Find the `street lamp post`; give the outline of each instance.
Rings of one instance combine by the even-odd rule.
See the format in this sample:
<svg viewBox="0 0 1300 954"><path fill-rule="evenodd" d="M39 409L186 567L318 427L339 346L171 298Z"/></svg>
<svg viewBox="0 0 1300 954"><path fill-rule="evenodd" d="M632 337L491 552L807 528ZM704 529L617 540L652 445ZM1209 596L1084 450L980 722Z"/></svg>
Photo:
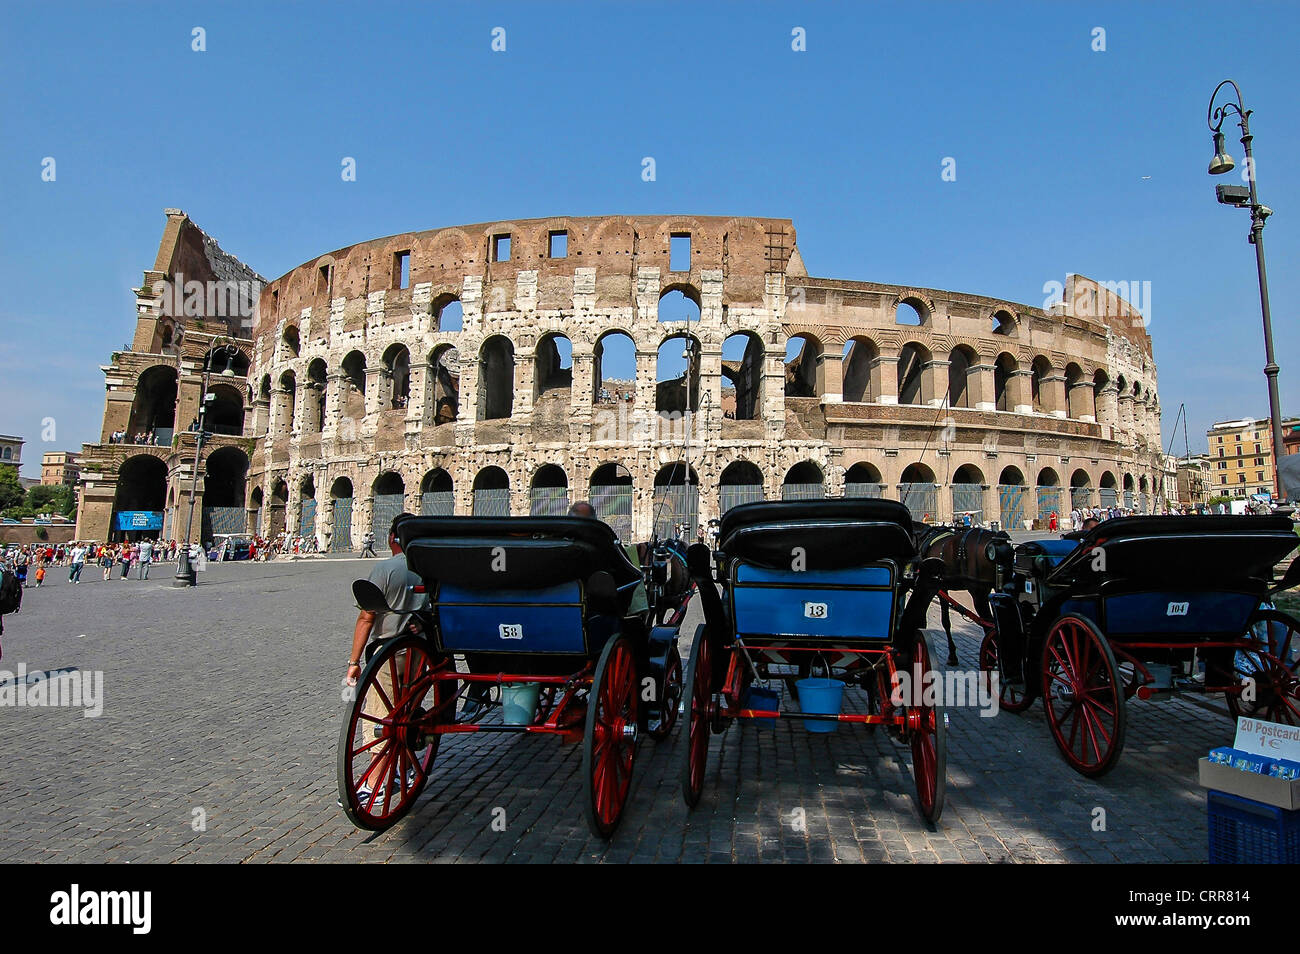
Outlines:
<svg viewBox="0 0 1300 954"><path fill-rule="evenodd" d="M223 377L234 378L233 361L240 351L232 342L217 347L210 347L205 357L199 410L197 417L197 432L189 501L189 511L183 545L178 559L177 570L171 586L178 588L194 586L197 581L196 572L191 564L190 553L192 527L195 505L199 467L206 429L206 414L210 396L208 391L213 357L225 354L228 366L219 374Z"/></svg>
<svg viewBox="0 0 1300 954"><path fill-rule="evenodd" d="M1207 123L1213 134L1215 154L1208 168L1209 175L1222 175L1236 167L1233 159L1225 151L1222 125L1232 115L1238 116L1246 167L1243 174L1249 187L1220 186L1215 190L1220 203L1251 209L1251 223L1248 241L1255 246L1266 355L1265 373L1268 385L1273 450L1275 495L1280 500L1283 496L1279 464L1283 443L1278 383L1280 368L1275 359L1262 233L1266 220L1273 211L1258 200L1249 118L1253 111L1245 108L1240 88L1232 79L1226 79L1219 84L1212 95L1207 112ZM1228 100L1216 108L1215 101L1224 86L1231 86L1236 98Z"/></svg>

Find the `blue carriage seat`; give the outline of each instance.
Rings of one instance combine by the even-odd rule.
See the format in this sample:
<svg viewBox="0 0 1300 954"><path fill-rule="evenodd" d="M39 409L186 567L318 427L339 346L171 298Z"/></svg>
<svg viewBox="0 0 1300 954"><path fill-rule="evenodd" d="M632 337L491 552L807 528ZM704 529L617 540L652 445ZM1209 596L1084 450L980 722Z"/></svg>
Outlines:
<svg viewBox="0 0 1300 954"><path fill-rule="evenodd" d="M916 558L910 511L902 504L885 499L857 499L752 503L733 508L722 518L719 537L734 633L741 636L780 636L798 639L889 640L894 629L902 565Z"/></svg>
<svg viewBox="0 0 1300 954"><path fill-rule="evenodd" d="M600 651L621 617L631 615L629 608L642 574L629 560L611 528L595 519L562 517L409 517L398 523L397 532L411 569L425 581L437 623L436 638L440 649L450 652L471 652L594 655Z"/></svg>
<svg viewBox="0 0 1300 954"><path fill-rule="evenodd" d="M1144 579L1172 581L1187 587L1225 589L1246 585L1257 586L1270 580L1274 566L1294 550L1299 542L1293 522L1286 516L1223 515L1219 516L1192 516L1124 517L1105 521L1086 533L1071 552L1058 562L1046 581L1052 585L1065 585L1099 577L1106 580ZM1105 561L1096 560L1095 549L1104 551Z"/></svg>

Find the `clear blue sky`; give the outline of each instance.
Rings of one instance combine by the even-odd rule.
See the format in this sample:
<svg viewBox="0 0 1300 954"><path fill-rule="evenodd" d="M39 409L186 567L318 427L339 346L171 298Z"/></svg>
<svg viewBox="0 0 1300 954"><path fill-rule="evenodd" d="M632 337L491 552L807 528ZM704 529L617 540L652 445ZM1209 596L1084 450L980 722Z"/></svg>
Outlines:
<svg viewBox="0 0 1300 954"><path fill-rule="evenodd" d="M27 437L25 474L38 473L40 453L98 439L104 389L100 365L133 334L133 288L155 256L166 206L182 207L228 250L269 278L334 247L393 233L484 220L553 215L690 213L792 217L811 274L953 289L1042 305L1044 284L1074 271L1102 280L1148 281L1167 441L1180 402L1187 402L1193 451L1214 419L1267 414L1259 308L1247 213L1215 205L1205 109L1219 79L1237 78L1253 108L1261 199L1277 211L1266 232L1284 409L1300 412L1295 301L1299 300L1300 207L1298 7L1284 4L753 4L220 4L15 5L0 25L0 172L6 185L0 245L0 431ZM357 182L340 180L341 157L357 158ZM206 29L207 53L190 50L193 27ZM56 418L56 442L41 443L42 418ZM656 158L657 181L641 180L642 156ZM42 158L56 158L57 181L41 181ZM942 158L956 158L957 181L941 181ZM792 28L806 29L806 53L791 50ZM495 26L506 28L506 52L490 50ZM1091 50L1093 27L1106 29L1106 52Z"/></svg>

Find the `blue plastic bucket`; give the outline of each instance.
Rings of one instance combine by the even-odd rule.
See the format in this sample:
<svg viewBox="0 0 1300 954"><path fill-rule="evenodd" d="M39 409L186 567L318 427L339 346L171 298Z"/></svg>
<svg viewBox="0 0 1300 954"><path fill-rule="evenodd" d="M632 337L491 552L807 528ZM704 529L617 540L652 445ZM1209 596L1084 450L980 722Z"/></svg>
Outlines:
<svg viewBox="0 0 1300 954"><path fill-rule="evenodd" d="M758 711L779 711L780 705L780 693L773 689L751 686L747 691L744 702L743 708ZM775 728L776 718L756 718L751 721L762 728Z"/></svg>
<svg viewBox="0 0 1300 954"><path fill-rule="evenodd" d="M801 712L822 715L838 715L841 710L844 683L838 680L822 678L806 678L796 682ZM836 730L838 723L834 721L803 720L805 729L809 732L818 733L830 733Z"/></svg>
<svg viewBox="0 0 1300 954"><path fill-rule="evenodd" d="M508 725L528 725L532 723L536 711L540 689L540 683L506 683L501 686L502 700L503 722Z"/></svg>

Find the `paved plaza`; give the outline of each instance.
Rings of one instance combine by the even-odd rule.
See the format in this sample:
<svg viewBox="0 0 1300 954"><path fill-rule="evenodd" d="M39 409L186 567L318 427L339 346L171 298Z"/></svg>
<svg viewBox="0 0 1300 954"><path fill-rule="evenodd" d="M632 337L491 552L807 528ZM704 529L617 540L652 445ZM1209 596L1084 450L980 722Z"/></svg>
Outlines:
<svg viewBox="0 0 1300 954"><path fill-rule="evenodd" d="M927 830L913 806L910 749L877 732L843 726L833 735L811 735L790 721L768 730L740 723L712 739L704 799L692 813L680 797L681 726L667 742L642 744L623 826L609 844L590 835L581 808L580 746L563 746L554 738L478 734L446 737L428 787L411 815L378 836L353 828L336 804L335 748L343 706L340 682L356 611L348 587L370 567L353 559L210 566L195 590L173 590L169 566L158 566L148 582L101 582L98 570L87 566L84 585L71 586L56 567L42 590L27 590L23 613L5 618L3 669L103 671L103 712L87 719L80 708L0 708L6 746L0 780L0 862L512 861L817 862L1204 862L1206 837L1204 794L1195 782L1197 757L1231 740L1232 728L1221 700L1195 697L1131 704L1126 748L1117 768L1099 783L1084 779L1066 767L1050 740L1040 704L1024 714L981 718L977 708L950 710L947 806L937 832ZM961 665L973 666L979 639L974 625L957 625ZM700 615L697 600L683 629L683 656ZM930 616L932 644L942 660L937 608Z"/></svg>

